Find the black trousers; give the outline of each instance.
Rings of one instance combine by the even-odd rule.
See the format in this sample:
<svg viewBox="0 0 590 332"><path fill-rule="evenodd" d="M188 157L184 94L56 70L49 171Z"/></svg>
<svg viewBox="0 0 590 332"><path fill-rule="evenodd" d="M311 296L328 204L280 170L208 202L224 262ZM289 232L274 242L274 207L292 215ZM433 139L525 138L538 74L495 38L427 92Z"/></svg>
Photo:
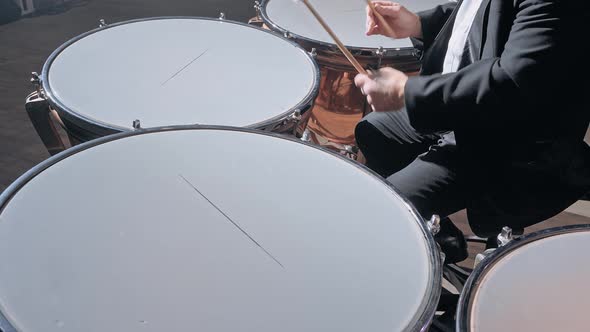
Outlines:
<svg viewBox="0 0 590 332"><path fill-rule="evenodd" d="M466 207L470 226L474 233L483 237L496 236L504 226L509 226L517 233L523 232L524 228L545 220L564 210L582 196L590 186L590 170L586 165L590 165L590 147L582 142L558 141L546 151L546 157L536 159L535 166L520 168L511 167L506 168L499 164L491 166L482 164L473 164L474 156L462 156L456 144L453 132L419 133L410 124L407 112L403 110L398 112L369 113L357 126L355 132L357 143L367 160L367 166L385 178L403 195L410 200L425 220L436 214L445 217ZM568 173L579 174L571 177Z"/></svg>
<svg viewBox="0 0 590 332"><path fill-rule="evenodd" d="M453 132L427 133L419 133L410 124L407 112L403 110L396 112L373 112L366 116L357 126L355 131L356 141L367 161L367 166L385 178L403 195L411 201L423 218L428 219L434 214L445 217L466 207L465 200L464 179L459 168L459 153L457 149Z"/></svg>

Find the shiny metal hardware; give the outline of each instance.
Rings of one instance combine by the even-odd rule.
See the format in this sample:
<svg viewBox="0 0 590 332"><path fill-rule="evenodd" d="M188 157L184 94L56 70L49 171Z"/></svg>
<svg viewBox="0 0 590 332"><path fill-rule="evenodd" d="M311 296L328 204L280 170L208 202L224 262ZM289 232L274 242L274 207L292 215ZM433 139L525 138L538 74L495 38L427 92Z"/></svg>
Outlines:
<svg viewBox="0 0 590 332"><path fill-rule="evenodd" d="M440 231L440 224L441 220L440 216L437 215L433 215L429 221L427 223L427 227L433 236L439 233Z"/></svg>
<svg viewBox="0 0 590 332"><path fill-rule="evenodd" d="M37 93L39 97L44 98L45 98L44 94L42 90L42 84L40 75L36 72L32 72L31 74L32 76L30 80L30 81L34 86Z"/></svg>
<svg viewBox="0 0 590 332"><path fill-rule="evenodd" d="M289 116L290 121L299 122L301 119L301 110L297 109Z"/></svg>
<svg viewBox="0 0 590 332"><path fill-rule="evenodd" d="M357 161L358 157L359 148L353 145L342 145L341 147L340 154L352 160L353 160Z"/></svg>
<svg viewBox="0 0 590 332"><path fill-rule="evenodd" d="M283 35L286 39L291 39L293 38L292 34L288 31L285 31Z"/></svg>
<svg viewBox="0 0 590 332"><path fill-rule="evenodd" d="M344 151L349 154L353 154L356 155L358 153L359 149L357 146L351 145L344 145L343 148Z"/></svg>
<svg viewBox="0 0 590 332"><path fill-rule="evenodd" d="M297 109L288 117L287 123L288 122L289 122L293 124L293 128L291 134L295 136L296 136L298 130L299 124L302 118L301 110Z"/></svg>
<svg viewBox="0 0 590 332"><path fill-rule="evenodd" d="M226 18L226 16L224 12L221 12L219 16L219 20L225 20Z"/></svg>
<svg viewBox="0 0 590 332"><path fill-rule="evenodd" d="M441 264L445 265L444 264L444 263L446 259L446 255L442 250L440 247L441 246L438 246L439 250L441 262ZM436 244L438 245L438 243Z"/></svg>
<svg viewBox="0 0 590 332"><path fill-rule="evenodd" d="M375 55L380 58L382 58L386 55L387 51L386 49L381 46L379 48L375 50Z"/></svg>
<svg viewBox="0 0 590 332"><path fill-rule="evenodd" d="M377 67L380 68L382 64L382 61L387 52L384 48L380 46L375 52L375 54L377 57Z"/></svg>
<svg viewBox="0 0 590 332"><path fill-rule="evenodd" d="M255 1L254 4L254 9L256 10L257 14L257 15L260 19L260 15L262 7L260 2L259 1Z"/></svg>
<svg viewBox="0 0 590 332"><path fill-rule="evenodd" d="M32 77L30 81L32 82L30 83L36 84L40 84L41 82L39 74L37 72L33 72L31 73Z"/></svg>
<svg viewBox="0 0 590 332"><path fill-rule="evenodd" d="M264 25L264 21L262 18L261 13L261 9L262 7L259 1L255 1L254 8L256 11L256 16L248 20L248 24L253 25L258 25L262 27Z"/></svg>
<svg viewBox="0 0 590 332"><path fill-rule="evenodd" d="M317 57L317 52L316 48L312 48L310 52L309 53L312 58L316 59Z"/></svg>
<svg viewBox="0 0 590 332"><path fill-rule="evenodd" d="M494 252L496 251L496 248L490 248L492 249L488 249L481 253L478 253L475 258L474 263L474 268L478 266L485 258L489 256Z"/></svg>
<svg viewBox="0 0 590 332"><path fill-rule="evenodd" d="M510 227L503 227L501 233L497 237L497 243L499 248L506 245L514 239L513 232ZM482 261L487 257L497 250L497 248L492 248L486 250L482 253L477 254L475 260L474 265L474 269Z"/></svg>
<svg viewBox="0 0 590 332"><path fill-rule="evenodd" d="M303 132L301 137L300 140L306 142L311 142L311 134L310 130L306 128Z"/></svg>
<svg viewBox="0 0 590 332"><path fill-rule="evenodd" d="M353 145L348 145L334 144L340 146L340 155L345 157L351 160L357 160L358 158L358 151L359 151L357 147Z"/></svg>
<svg viewBox="0 0 590 332"><path fill-rule="evenodd" d="M417 58L418 58L418 59L422 57L422 51L417 49L414 49L411 54L412 57Z"/></svg>
<svg viewBox="0 0 590 332"><path fill-rule="evenodd" d="M107 26L108 25L105 21L105 19L100 19L99 22L99 28L102 28Z"/></svg>
<svg viewBox="0 0 590 332"><path fill-rule="evenodd" d="M132 124L133 128L136 129L141 129L141 125L140 120L134 120Z"/></svg>
<svg viewBox="0 0 590 332"><path fill-rule="evenodd" d="M504 246L514 239L513 232L511 228L507 226L505 226L497 237L497 243L499 247L503 247Z"/></svg>

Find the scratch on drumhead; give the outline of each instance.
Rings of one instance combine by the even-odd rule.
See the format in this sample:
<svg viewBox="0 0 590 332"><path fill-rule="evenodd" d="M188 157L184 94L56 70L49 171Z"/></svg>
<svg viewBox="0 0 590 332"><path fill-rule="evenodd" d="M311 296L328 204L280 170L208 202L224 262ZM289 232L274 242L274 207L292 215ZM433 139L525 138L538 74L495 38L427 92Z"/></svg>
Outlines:
<svg viewBox="0 0 590 332"><path fill-rule="evenodd" d="M163 86L178 75L196 61L209 51L209 49L206 49L206 50L192 60L175 73L169 78L160 85Z"/></svg>
<svg viewBox="0 0 590 332"><path fill-rule="evenodd" d="M207 197L195 186L189 181L181 174L178 176L185 182L212 206L222 215L229 221L242 233L247 237L257 246L269 256L273 260L279 265L283 268L285 267L269 252L262 246L249 234L236 222L233 220L222 210Z"/></svg>

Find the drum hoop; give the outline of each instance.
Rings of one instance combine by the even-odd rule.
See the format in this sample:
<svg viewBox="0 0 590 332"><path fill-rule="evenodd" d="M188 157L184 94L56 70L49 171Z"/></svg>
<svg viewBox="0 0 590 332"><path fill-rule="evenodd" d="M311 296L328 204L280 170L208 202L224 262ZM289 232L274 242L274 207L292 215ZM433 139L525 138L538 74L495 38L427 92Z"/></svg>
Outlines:
<svg viewBox="0 0 590 332"><path fill-rule="evenodd" d="M206 125L187 125L185 126L170 126L135 130L109 135L77 145L47 159L25 173L9 186L4 192L0 193L0 216L13 197L32 179L50 167L71 156L96 146L129 137L162 132L197 130L212 130L231 131L269 136L289 141L307 146L329 154L353 166L366 175L378 180L385 185L394 196L399 199L413 217L413 221L417 223L425 240L431 268L425 296L420 306L421 310L416 313L411 322L403 331L427 331L434 316L441 292L442 282L442 260L433 236L427 228L426 224L412 204L391 185L375 172L356 162L342 156L328 149L288 136L246 128ZM17 331L10 325L13 330L3 327L4 322L8 322L0 309L0 326L7 332Z"/></svg>
<svg viewBox="0 0 590 332"><path fill-rule="evenodd" d="M338 50L336 43L330 43L299 35L282 27L271 19L267 12L268 3L272 0L261 0L260 8L259 10L260 18L273 30L283 35L287 33L295 40L299 40L313 44L317 51L323 51ZM400 53L418 58L416 55L418 49L414 47L408 47L386 48L384 47L385 54L384 58L396 57L400 54L392 55L386 55L394 51ZM373 54L380 49L378 48L362 47L346 45L345 46L353 55L364 56L368 54Z"/></svg>
<svg viewBox="0 0 590 332"><path fill-rule="evenodd" d="M69 120L82 128L87 129L88 125L101 128L103 132L106 130L109 134L127 131L132 131L133 129L110 124L87 116L78 110L75 110L67 106L56 97L49 82L49 72L54 61L64 50L78 41L88 36L104 30L124 25L148 21L180 19L178 20L193 20L214 21L246 27L266 33L289 43L305 55L308 61L312 66L314 74L312 87L303 100L293 107L286 111L272 118L256 123L248 125L245 127L257 129L266 127L274 124L284 119L298 110L303 111L312 104L319 92L320 86L320 70L318 64L310 54L298 44L288 39L264 29L244 23L236 21L206 17L188 16L163 16L157 17L144 18L124 21L111 24L91 30L70 39L55 50L46 61L43 66L40 78L44 94L48 102ZM170 124L173 125L191 125L189 124ZM210 124L213 125L222 125L220 124Z"/></svg>
<svg viewBox="0 0 590 332"><path fill-rule="evenodd" d="M516 250L533 242L560 235L584 232L590 231L590 224L582 224L578 225L571 225L551 228L531 233L522 237L516 238L503 247L499 248L490 255L484 258L472 272L464 286L460 296L457 309L456 330L461 332L470 331L471 318L471 314L474 304L473 300L482 280L493 267L503 259L506 255L510 254Z"/></svg>

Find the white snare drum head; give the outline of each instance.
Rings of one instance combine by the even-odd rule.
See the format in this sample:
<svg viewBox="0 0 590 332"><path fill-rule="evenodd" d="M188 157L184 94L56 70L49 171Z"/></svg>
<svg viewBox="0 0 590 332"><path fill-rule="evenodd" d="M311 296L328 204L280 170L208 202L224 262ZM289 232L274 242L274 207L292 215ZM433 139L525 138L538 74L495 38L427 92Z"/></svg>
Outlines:
<svg viewBox="0 0 590 332"><path fill-rule="evenodd" d="M140 21L109 27L81 38L65 48L49 65L48 76L50 92L58 103L82 117L113 127L132 129L133 120L139 119L143 128L171 125L212 124L244 127L260 123L288 112L304 101L315 90L317 70L313 61L302 49L280 37L252 27L225 21L188 18L172 18Z"/></svg>
<svg viewBox="0 0 590 332"><path fill-rule="evenodd" d="M424 310L425 300L435 289L431 246L409 208L382 181L349 162L303 144L260 134L234 131L203 129L149 133L101 144L61 160L27 182L8 203L0 216L0 301L3 314L21 331L297 331L401 331Z"/></svg>
<svg viewBox="0 0 590 332"><path fill-rule="evenodd" d="M314 7L338 37L346 46L362 48L393 48L412 47L411 39L393 39L382 36L366 36L366 2L362 0L308 0ZM266 13L270 20L281 28L303 37L325 43L335 44L333 40L317 21L301 0L268 0L266 6ZM449 0L401 0L397 2L414 12L433 8L437 5L447 3Z"/></svg>
<svg viewBox="0 0 590 332"><path fill-rule="evenodd" d="M588 283L590 276L590 267L587 256L590 251L590 232L586 231L553 236L532 242L516 249L500 259L484 276L478 283L472 302L470 331L587 331L590 321L587 310L590 306L590 287Z"/></svg>

